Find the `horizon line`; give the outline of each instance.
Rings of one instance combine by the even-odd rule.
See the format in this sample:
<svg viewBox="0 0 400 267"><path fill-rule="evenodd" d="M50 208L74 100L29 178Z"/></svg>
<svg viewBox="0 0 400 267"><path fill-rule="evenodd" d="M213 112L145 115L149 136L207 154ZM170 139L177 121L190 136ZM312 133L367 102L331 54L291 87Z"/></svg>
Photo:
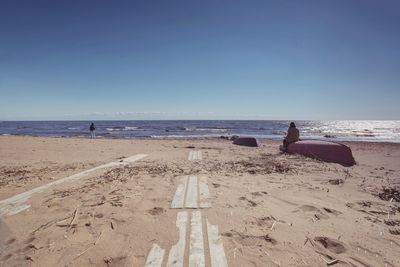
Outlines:
<svg viewBox="0 0 400 267"><path fill-rule="evenodd" d="M31 122L58 121L114 121L400 121L400 119L1 119L0 117L0 122Z"/></svg>

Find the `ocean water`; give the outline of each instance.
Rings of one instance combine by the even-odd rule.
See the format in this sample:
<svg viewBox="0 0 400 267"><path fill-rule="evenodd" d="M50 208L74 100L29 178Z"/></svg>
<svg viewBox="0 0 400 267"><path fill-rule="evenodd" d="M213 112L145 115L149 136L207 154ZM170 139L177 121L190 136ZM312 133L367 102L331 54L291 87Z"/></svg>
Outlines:
<svg viewBox="0 0 400 267"><path fill-rule="evenodd" d="M276 139L282 139L287 129L289 121L261 120L252 121L248 120L244 121L226 120L201 120L189 121L179 120L161 121L151 120L129 121L95 121L97 136L108 137L126 138L141 137L213 137L239 135L252 136L259 138ZM400 143L400 121L359 121L342 120L338 121L295 121L298 128L303 139L314 139L344 141L380 141ZM0 121L0 135L20 135L43 136L60 136L69 137L80 136L89 137L89 129L90 121Z"/></svg>

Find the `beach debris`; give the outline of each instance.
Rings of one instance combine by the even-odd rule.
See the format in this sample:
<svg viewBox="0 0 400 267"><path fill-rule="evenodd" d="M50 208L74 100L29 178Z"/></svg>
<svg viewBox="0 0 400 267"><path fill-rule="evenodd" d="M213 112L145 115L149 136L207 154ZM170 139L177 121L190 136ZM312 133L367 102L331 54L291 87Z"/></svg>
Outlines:
<svg viewBox="0 0 400 267"><path fill-rule="evenodd" d="M355 203L359 204L360 206L367 207L371 207L372 203L369 201L359 201Z"/></svg>
<svg viewBox="0 0 400 267"><path fill-rule="evenodd" d="M74 212L73 215L73 217L69 225L69 229L71 229L74 225L74 224L78 210L78 207L77 207Z"/></svg>
<svg viewBox="0 0 400 267"><path fill-rule="evenodd" d="M93 244L88 247L74 258L72 261L75 260L80 257L84 254L91 248L97 244L104 232L104 230L102 230L97 238L93 243Z"/></svg>
<svg viewBox="0 0 400 267"><path fill-rule="evenodd" d="M107 256L103 258L103 261L108 265L106 266L110 266L110 264L111 264L113 259L112 258L112 257Z"/></svg>
<svg viewBox="0 0 400 267"><path fill-rule="evenodd" d="M32 257L28 255L26 255L25 258L25 260L28 260L32 262L34 261Z"/></svg>
<svg viewBox="0 0 400 267"><path fill-rule="evenodd" d="M223 236L228 237L233 237L233 234L230 232L225 232L220 234Z"/></svg>
<svg viewBox="0 0 400 267"><path fill-rule="evenodd" d="M272 225L271 222L272 221L280 222L275 219L271 219L273 218L269 216L264 216L260 218L255 218L256 224L261 227L264 227L271 228Z"/></svg>
<svg viewBox="0 0 400 267"><path fill-rule="evenodd" d="M102 218L105 216L101 213L97 213L93 216L96 218Z"/></svg>
<svg viewBox="0 0 400 267"><path fill-rule="evenodd" d="M286 162L271 158L270 157L266 158L250 158L247 160L243 160L226 162L223 167L230 172L246 172L250 174L259 174L282 173L287 173L295 169ZM211 171L215 169L216 165Z"/></svg>
<svg viewBox="0 0 400 267"><path fill-rule="evenodd" d="M389 201L394 202L392 201L399 202L400 202L400 189L395 187L382 187L381 191L382 192L378 193L378 197L382 199L382 200Z"/></svg>
<svg viewBox="0 0 400 267"><path fill-rule="evenodd" d="M122 195L117 195L115 196L110 198L110 200L108 201L112 206L117 207L122 207L123 205L122 201L125 197Z"/></svg>
<svg viewBox="0 0 400 267"><path fill-rule="evenodd" d="M325 261L328 266L334 265L335 264L339 262L339 260L337 259L333 259L333 258L330 260L328 260L323 257L322 257L324 261Z"/></svg>
<svg viewBox="0 0 400 267"><path fill-rule="evenodd" d="M221 185L217 183L212 183L213 187L216 188L220 187Z"/></svg>
<svg viewBox="0 0 400 267"><path fill-rule="evenodd" d="M303 245L303 246L307 244L309 242L314 248L315 245L313 241L312 242L312 238L311 240L307 235L306 238L306 239Z"/></svg>
<svg viewBox="0 0 400 267"><path fill-rule="evenodd" d="M61 219L55 219L51 221L47 222L47 223L40 226L35 230L31 233L34 234L37 232L48 228L54 224L57 224L66 220L72 217L74 215L70 215Z"/></svg>
<svg viewBox="0 0 400 267"><path fill-rule="evenodd" d="M224 233L223 232L222 236L226 236L228 235L233 237L238 240L241 245L246 246L257 246L265 244L265 242L272 243L270 244L275 245L277 244L277 240L270 236L269 234L263 235L257 236L259 235L250 235L242 233L235 231L231 231L231 233Z"/></svg>
<svg viewBox="0 0 400 267"><path fill-rule="evenodd" d="M112 230L114 230L115 229L112 221L111 220L110 225Z"/></svg>
<svg viewBox="0 0 400 267"><path fill-rule="evenodd" d="M158 215L164 212L164 209L161 207L155 207L147 212L150 214L153 215Z"/></svg>
<svg viewBox="0 0 400 267"><path fill-rule="evenodd" d="M269 234L267 234L264 236L264 240L275 245L277 242L274 238L270 237Z"/></svg>
<svg viewBox="0 0 400 267"><path fill-rule="evenodd" d="M234 259L235 259L237 254L237 250L240 251L240 252L243 257L243 252L242 248L237 248L236 246L234 249L233 255L234 253Z"/></svg>
<svg viewBox="0 0 400 267"><path fill-rule="evenodd" d="M342 212L329 208L323 207L322 209L328 213L330 213L336 215L336 216L342 214Z"/></svg>
<svg viewBox="0 0 400 267"><path fill-rule="evenodd" d="M400 229L389 229L389 233L393 235L400 235Z"/></svg>
<svg viewBox="0 0 400 267"><path fill-rule="evenodd" d="M247 197L241 196L243 197L239 197L239 200L247 201L250 206L253 207L254 207L258 205L257 203L251 200L246 198Z"/></svg>
<svg viewBox="0 0 400 267"><path fill-rule="evenodd" d="M344 182L344 180L342 179L330 179L328 182L333 185L337 185L345 183Z"/></svg>
<svg viewBox="0 0 400 267"><path fill-rule="evenodd" d="M274 221L274 222L271 227L270 230L272 231L277 221Z"/></svg>
<svg viewBox="0 0 400 267"><path fill-rule="evenodd" d="M263 191L259 191L261 192L252 192L251 195L256 196L262 196L267 194L267 192Z"/></svg>
<svg viewBox="0 0 400 267"><path fill-rule="evenodd" d="M321 257L325 263L329 266L333 265L339 262L339 261L340 260L336 259L328 254L320 251L318 249L314 248L314 251L319 254L321 255Z"/></svg>
<svg viewBox="0 0 400 267"><path fill-rule="evenodd" d="M116 189L112 191L108 194L111 195L116 195L120 194L121 189ZM101 198L106 198L104 196Z"/></svg>
<svg viewBox="0 0 400 267"><path fill-rule="evenodd" d="M260 248L259 251L264 253L265 254L270 257L270 255L267 251L263 250Z"/></svg>
<svg viewBox="0 0 400 267"><path fill-rule="evenodd" d="M28 249L32 249L37 250L40 249L33 244L29 244L25 247ZM42 248L41 246L40 248Z"/></svg>
<svg viewBox="0 0 400 267"><path fill-rule="evenodd" d="M400 225L400 220L384 220L384 223L390 226L396 226Z"/></svg>
<svg viewBox="0 0 400 267"><path fill-rule="evenodd" d="M343 171L345 175L345 180L346 180L351 177L352 177L352 175L349 170L346 169L344 170Z"/></svg>

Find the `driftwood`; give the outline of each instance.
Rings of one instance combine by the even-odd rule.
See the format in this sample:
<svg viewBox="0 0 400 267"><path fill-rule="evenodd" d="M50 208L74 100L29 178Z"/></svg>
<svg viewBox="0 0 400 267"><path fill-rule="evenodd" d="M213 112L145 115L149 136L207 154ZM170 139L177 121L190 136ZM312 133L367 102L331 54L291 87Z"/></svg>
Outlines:
<svg viewBox="0 0 400 267"><path fill-rule="evenodd" d="M324 257L323 259L326 263L328 266L333 265L339 262L338 259L333 259L329 261L327 261Z"/></svg>
<svg viewBox="0 0 400 267"><path fill-rule="evenodd" d="M69 229L73 226L74 222L75 221L78 210L78 206L75 210L74 215L73 213L73 217L69 225Z"/></svg>
<svg viewBox="0 0 400 267"><path fill-rule="evenodd" d="M315 246L312 240L307 236L306 235L306 239L303 245L303 246L307 244L307 242L311 242L309 243L314 247Z"/></svg>
<svg viewBox="0 0 400 267"><path fill-rule="evenodd" d="M339 262L339 260L332 257L328 254L323 252L316 249L314 249L315 252L321 255L321 257L325 262L328 266L334 265L335 264Z"/></svg>
<svg viewBox="0 0 400 267"><path fill-rule="evenodd" d="M271 227L270 230L274 230L273 229L277 221L274 221L274 222Z"/></svg>
<svg viewBox="0 0 400 267"><path fill-rule="evenodd" d="M75 257L72 261L75 260L80 257L84 254L91 248L96 245L99 240L103 234L104 230L103 229L97 239L92 243L94 244L90 246L83 251Z"/></svg>
<svg viewBox="0 0 400 267"><path fill-rule="evenodd" d="M32 234L34 234L39 231L42 230L46 229L53 225L66 220L70 218L73 215L70 215L61 219L55 219L47 223L42 225L32 232Z"/></svg>

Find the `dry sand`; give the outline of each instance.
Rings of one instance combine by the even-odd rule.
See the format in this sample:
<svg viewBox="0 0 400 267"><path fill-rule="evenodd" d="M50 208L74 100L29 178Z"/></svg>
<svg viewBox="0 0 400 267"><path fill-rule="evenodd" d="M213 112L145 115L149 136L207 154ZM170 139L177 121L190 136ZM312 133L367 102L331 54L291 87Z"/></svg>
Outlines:
<svg viewBox="0 0 400 267"><path fill-rule="evenodd" d="M64 183L32 196L27 202L32 207L14 215L0 217L0 266L143 266L152 244L157 244L168 251L178 240L178 230L175 225L178 209L169 209L180 178L189 175L206 175L209 183L211 208L201 210L203 218L218 226L229 266L325 266L329 258L339 260L333 266L400 266L400 207L398 191L400 184L400 145L383 143L349 143L357 162L354 167L344 167L337 164L325 163L295 155L280 154L277 141L263 141L259 149L236 146L224 139L89 139L4 136L0 138L0 200L79 172L140 153L149 154L146 158L125 166L96 171L79 180ZM188 161L188 155L190 150L201 150L203 159L199 161ZM210 266L210 259L206 255L206 266Z"/></svg>

